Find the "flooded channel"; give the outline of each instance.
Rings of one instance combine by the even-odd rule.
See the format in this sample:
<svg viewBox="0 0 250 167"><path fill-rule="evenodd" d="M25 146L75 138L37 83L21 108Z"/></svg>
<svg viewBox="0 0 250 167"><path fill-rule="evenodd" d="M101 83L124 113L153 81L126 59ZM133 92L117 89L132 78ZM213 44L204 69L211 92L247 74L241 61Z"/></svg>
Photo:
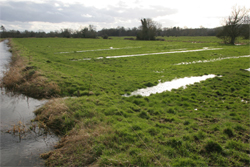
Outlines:
<svg viewBox="0 0 250 167"><path fill-rule="evenodd" d="M49 151L53 149L53 147L59 139L52 133L41 128L39 128L39 123L30 121L35 118L33 111L45 103L46 103L46 100L38 100L22 95L17 95L10 92L6 92L5 89L1 89L0 108L0 120L1 118L0 127L1 134L0 139L0 166L44 166L44 160L40 158L40 154ZM8 40L4 40L6 41L0 42L0 78L4 77L2 72L8 69L4 66L10 61L11 54L7 45Z"/></svg>

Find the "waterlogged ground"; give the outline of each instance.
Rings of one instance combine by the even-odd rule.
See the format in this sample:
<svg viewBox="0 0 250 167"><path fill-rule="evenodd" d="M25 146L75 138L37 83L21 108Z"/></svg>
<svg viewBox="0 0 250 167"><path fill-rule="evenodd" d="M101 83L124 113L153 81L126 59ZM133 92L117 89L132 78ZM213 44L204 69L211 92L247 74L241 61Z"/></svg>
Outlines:
<svg viewBox="0 0 250 167"><path fill-rule="evenodd" d="M250 57L250 55L244 55L246 56L241 56L227 57L213 59L207 60L201 60L190 62L182 62L174 65L185 65L190 64L203 63L207 63L211 62L224 60L227 59L235 59L245 57Z"/></svg>
<svg viewBox="0 0 250 167"><path fill-rule="evenodd" d="M213 78L217 76L213 74L208 74L210 75L206 75L195 77L187 77L178 79L174 79L174 80L162 83L159 83L158 85L142 89L137 90L133 92L129 95L123 95L126 97L138 95L145 96L149 96L152 94L161 93L165 91L172 91L170 90L175 89L182 88L180 87L186 88L187 85L193 84L198 82L203 81L209 78Z"/></svg>
<svg viewBox="0 0 250 167"><path fill-rule="evenodd" d="M141 56L152 55L159 55L166 54L179 53L194 52L198 52L208 50L217 50L222 48L213 48L203 47L205 48L194 50L190 50L176 51L164 52L152 53L136 54L125 55L113 56L108 56L104 58L110 59L113 58L118 58L133 57ZM91 60L91 58L86 58L82 59L78 59L78 61L83 60ZM95 59L103 59L104 57L98 57ZM72 61L77 61L74 59L72 59ZM91 50L94 51L99 51L97 50ZM79 52L81 51L76 51Z"/></svg>
<svg viewBox="0 0 250 167"><path fill-rule="evenodd" d="M131 165L146 166L249 166L250 156L249 144L250 140L249 98L250 72L243 69L249 69L249 40L238 40L243 45L227 45L221 44L219 39L212 37L166 37L164 41L139 41L113 37L109 40L99 39L63 39L57 38L49 39L13 39L14 49L19 50L21 54L29 60L28 66L32 66L32 70L39 70L50 80L56 82L62 90L60 95L78 97L54 101L37 112L40 119L45 121L66 137L61 140L58 149L47 159L47 165L58 166L75 166L98 165L103 166L108 165L115 166L122 165L127 166ZM170 91L162 91L145 97L131 93L139 89L153 89L156 85L187 77L195 77L210 76L209 74L216 76L199 82L190 84L183 88L176 87ZM144 56L124 57L117 59L108 59L109 56L139 55L144 54ZM189 52L193 50L198 50L204 48L221 48L213 50L205 49L198 52ZM89 59L89 61L72 61L70 60ZM134 96L128 97L121 96L125 94ZM151 53L163 53L163 54L150 55ZM176 51L189 51L181 52L169 53ZM194 62L207 62L205 63L192 63Z"/></svg>

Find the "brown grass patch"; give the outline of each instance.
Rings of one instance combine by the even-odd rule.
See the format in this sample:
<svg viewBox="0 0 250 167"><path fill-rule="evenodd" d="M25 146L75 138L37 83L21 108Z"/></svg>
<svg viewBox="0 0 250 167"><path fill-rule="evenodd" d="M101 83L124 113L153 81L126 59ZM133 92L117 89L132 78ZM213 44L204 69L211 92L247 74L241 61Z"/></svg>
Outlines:
<svg viewBox="0 0 250 167"><path fill-rule="evenodd" d="M113 133L111 127L104 123L97 123L85 122L85 118L79 120L73 119L74 122L70 129L67 120L69 120L73 117L72 114L74 113L66 104L66 99L58 98L57 99L53 99L48 102L42 107L35 111L36 116L35 120L40 122L44 122L47 126L54 130L58 134L62 134L64 135L56 146L54 146L56 150L45 153L40 156L46 159L46 166L80 166L93 165L98 165L98 159L102 153L102 151L98 146L103 144L106 145L112 141L106 136L110 136ZM101 141L99 137L103 137ZM64 131L68 128L67 132Z"/></svg>
<svg viewBox="0 0 250 167"><path fill-rule="evenodd" d="M94 164L96 165L94 166L98 166L98 159L101 154L101 153L96 151L95 148L96 150L95 143L96 145L95 139L102 135L108 134L112 133L112 132L111 128L106 125L100 124L93 126L95 127L89 128L85 127L82 122L79 128L75 128L71 130L69 134L61 139L59 144L55 146L56 150L51 153L50 153L49 157L46 162L47 167L48 166L83 166ZM104 143L104 140L100 142ZM111 141L106 141L109 142Z"/></svg>
<svg viewBox="0 0 250 167"><path fill-rule="evenodd" d="M64 131L67 125L67 121L63 118L65 118L71 114L69 108L65 105L64 100L64 99L59 98L61 99L52 99L43 106L35 111L34 112L36 115L35 121L43 122L49 127L53 130L54 130L56 134L64 134ZM75 123L71 125L73 126Z"/></svg>
<svg viewBox="0 0 250 167"><path fill-rule="evenodd" d="M43 77L41 73L34 67L30 66L28 66L28 62L25 58L20 56L18 51L13 48L12 51L13 55L9 64L8 69L8 70L4 72L4 76L2 79L0 83L0 87L4 87L8 90L22 93L32 97L39 98L47 98L54 97L58 96L60 92L60 87L59 89L58 85L53 82L49 82L47 78ZM10 42L10 46L12 46L11 44Z"/></svg>

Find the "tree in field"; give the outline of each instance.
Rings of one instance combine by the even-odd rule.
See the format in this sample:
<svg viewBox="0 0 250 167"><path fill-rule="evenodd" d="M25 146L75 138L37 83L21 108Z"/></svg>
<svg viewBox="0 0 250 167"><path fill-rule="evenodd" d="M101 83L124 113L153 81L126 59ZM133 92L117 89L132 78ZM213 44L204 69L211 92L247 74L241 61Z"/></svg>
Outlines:
<svg viewBox="0 0 250 167"><path fill-rule="evenodd" d="M140 30L137 35L137 39L140 40L155 40L155 38L157 34L158 30L158 26L156 22L152 21L152 19L147 18L147 19L145 18L143 19L141 19L141 24L142 24L139 28Z"/></svg>
<svg viewBox="0 0 250 167"><path fill-rule="evenodd" d="M243 26L247 24L246 18L250 18L246 16L248 15L249 9L244 8L246 7L241 8L236 6L234 6L231 14L228 18L224 20L224 25L217 35L217 37L223 39L225 43L234 44L237 37L241 36L244 30Z"/></svg>

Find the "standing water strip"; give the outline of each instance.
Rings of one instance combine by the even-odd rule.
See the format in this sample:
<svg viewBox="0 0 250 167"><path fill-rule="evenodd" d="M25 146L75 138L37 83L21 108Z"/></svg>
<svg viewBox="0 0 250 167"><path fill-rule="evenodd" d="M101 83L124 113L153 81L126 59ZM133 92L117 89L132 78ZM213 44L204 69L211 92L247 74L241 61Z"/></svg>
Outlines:
<svg viewBox="0 0 250 167"><path fill-rule="evenodd" d="M183 62L176 64L173 65L185 65L192 64L201 63L205 63L219 61L229 59L235 59L239 58L250 57L250 55L245 55L243 56L228 57L223 57L214 59L206 60L201 60L190 62Z"/></svg>
<svg viewBox="0 0 250 167"><path fill-rule="evenodd" d="M193 84L197 82L203 81L207 79L216 77L216 75L212 74L208 74L210 75L206 75L194 77L188 77L177 79L171 80L173 81L168 81L163 83L159 83L158 85L151 87L140 89L137 90L133 92L129 95L124 95L122 96L128 97L136 95L146 96L150 96L152 94L161 93L165 91L170 91L173 89L177 89L181 87L187 88L185 87L188 85Z"/></svg>
<svg viewBox="0 0 250 167"><path fill-rule="evenodd" d="M149 53L140 54L126 55L112 56L108 56L105 58L109 59L116 58L133 57L141 56L154 55L169 54L176 53L180 53L195 52L203 51L214 50L219 50L223 48L213 48L203 47L205 48L194 50L190 50L174 51L165 52ZM91 60L91 58L85 58L83 59L75 59L71 61ZM103 57L97 57L99 58L95 58L98 59L103 59Z"/></svg>

